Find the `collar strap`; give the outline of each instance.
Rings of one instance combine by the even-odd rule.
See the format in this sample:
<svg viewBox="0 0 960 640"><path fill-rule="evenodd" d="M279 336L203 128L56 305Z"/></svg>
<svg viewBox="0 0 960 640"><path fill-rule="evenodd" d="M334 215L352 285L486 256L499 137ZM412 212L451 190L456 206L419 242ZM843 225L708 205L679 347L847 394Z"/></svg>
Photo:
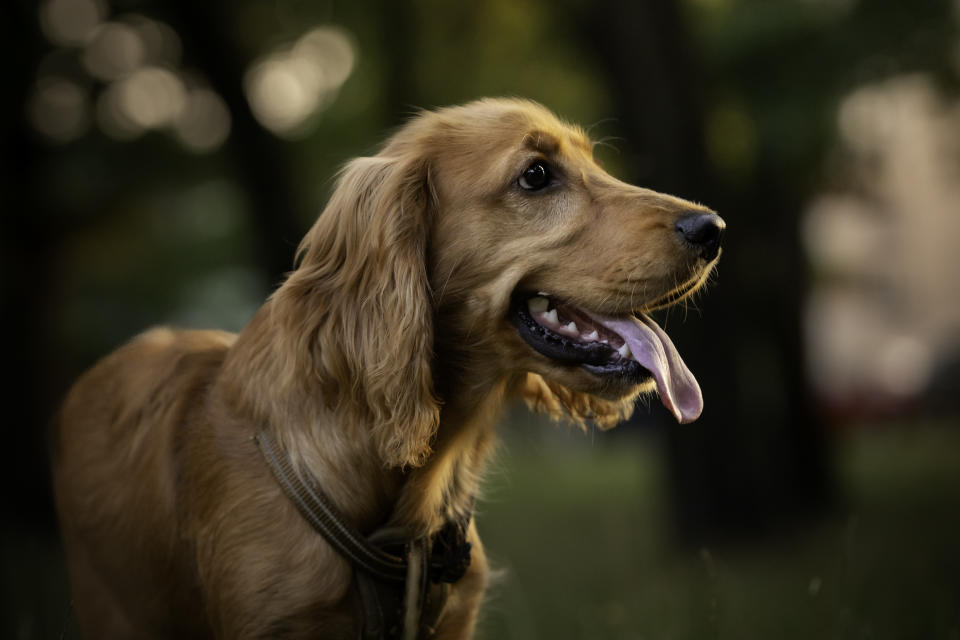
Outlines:
<svg viewBox="0 0 960 640"><path fill-rule="evenodd" d="M407 556L414 541L402 535L399 546L395 530L381 530L368 539L346 520L312 478L305 480L294 470L289 456L267 431L261 429L254 437L274 477L285 493L308 523L342 555L363 571L384 581L402 583L408 581L410 568ZM426 575L433 583L455 583L464 575L470 564L471 543L466 541L466 532L472 516L472 509L459 520L452 520L430 538L416 541L426 548ZM400 556L384 550L378 542L389 548L400 547Z"/></svg>
<svg viewBox="0 0 960 640"><path fill-rule="evenodd" d="M359 568L385 581L402 583L407 580L408 567L406 559L386 552L370 543L354 526L347 522L339 511L315 483L307 483L294 470L289 457L267 431L261 429L254 437L272 473L284 492L311 526L319 533L342 555Z"/></svg>

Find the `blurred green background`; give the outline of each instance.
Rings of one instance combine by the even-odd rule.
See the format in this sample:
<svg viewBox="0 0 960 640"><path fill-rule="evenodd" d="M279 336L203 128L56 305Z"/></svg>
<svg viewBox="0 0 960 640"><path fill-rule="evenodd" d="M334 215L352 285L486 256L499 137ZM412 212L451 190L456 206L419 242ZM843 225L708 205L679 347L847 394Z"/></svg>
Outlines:
<svg viewBox="0 0 960 640"><path fill-rule="evenodd" d="M491 95L529 96L590 129L605 167L624 180L708 204L729 223L723 259L709 291L687 306L659 316L704 389L706 412L696 424L677 428L655 401L613 432L581 434L513 410L503 428L504 442L479 509L479 528L499 572L480 626L481 638L960 638L960 250L960 3L946 0L506 0L447 2L438 0L268 1L11 0L3 5L2 196L2 318L6 340L0 637L76 638L49 494L44 430L67 386L85 367L135 333L159 323L239 330L292 265L294 248L329 196L332 174L350 157L366 154L415 111Z"/></svg>

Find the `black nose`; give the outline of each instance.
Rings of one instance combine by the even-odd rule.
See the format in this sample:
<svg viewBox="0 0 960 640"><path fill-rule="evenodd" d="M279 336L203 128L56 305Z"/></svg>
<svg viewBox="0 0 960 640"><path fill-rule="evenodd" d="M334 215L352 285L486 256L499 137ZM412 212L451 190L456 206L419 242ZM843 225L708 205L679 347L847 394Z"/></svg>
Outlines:
<svg viewBox="0 0 960 640"><path fill-rule="evenodd" d="M682 217L676 222L675 229L683 238L690 245L699 252L700 257L708 261L714 259L718 254L725 225L724 220L715 213L693 212Z"/></svg>

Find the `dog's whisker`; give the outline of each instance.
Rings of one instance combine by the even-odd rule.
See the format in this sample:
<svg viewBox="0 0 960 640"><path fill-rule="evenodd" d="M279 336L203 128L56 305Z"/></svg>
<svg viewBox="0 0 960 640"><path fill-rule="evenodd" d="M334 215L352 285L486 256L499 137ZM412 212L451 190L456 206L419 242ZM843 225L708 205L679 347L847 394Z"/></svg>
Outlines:
<svg viewBox="0 0 960 640"><path fill-rule="evenodd" d="M603 147L609 149L615 153L620 154L621 150L610 141L621 141L624 139L617 137L612 136L608 136L595 141L594 140L592 144L594 148L599 147Z"/></svg>

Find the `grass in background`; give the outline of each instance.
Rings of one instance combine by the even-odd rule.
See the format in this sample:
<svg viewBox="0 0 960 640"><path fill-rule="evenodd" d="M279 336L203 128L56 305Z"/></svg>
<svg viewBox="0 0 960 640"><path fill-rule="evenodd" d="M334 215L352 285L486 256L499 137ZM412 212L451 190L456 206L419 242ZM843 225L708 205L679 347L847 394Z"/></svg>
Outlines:
<svg viewBox="0 0 960 640"><path fill-rule="evenodd" d="M662 460L654 443L646 439L570 434L537 442L510 443L502 453L500 476L493 478L477 522L490 557L504 572L484 612L481 637L487 640L594 639L702 640L707 639L960 639L960 429L912 427L879 430L866 428L837 441L836 456L843 505L832 518L750 542L731 542L704 549L680 548L672 544L662 482Z"/></svg>

